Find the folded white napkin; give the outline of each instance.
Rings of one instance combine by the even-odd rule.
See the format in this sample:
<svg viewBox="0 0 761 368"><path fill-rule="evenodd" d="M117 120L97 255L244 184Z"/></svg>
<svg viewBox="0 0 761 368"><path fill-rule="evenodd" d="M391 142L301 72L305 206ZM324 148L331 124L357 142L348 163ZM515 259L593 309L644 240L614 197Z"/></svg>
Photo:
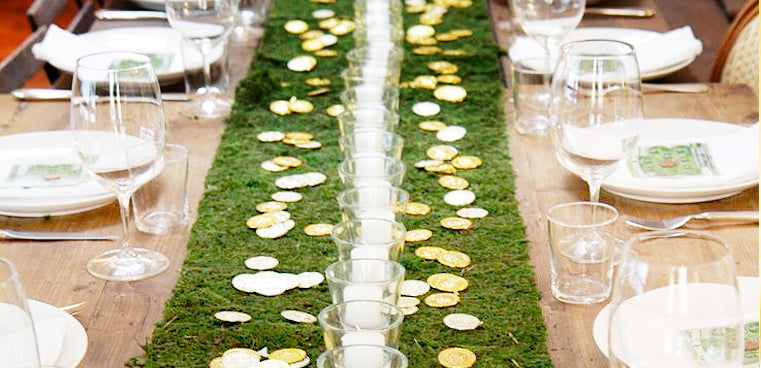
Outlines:
<svg viewBox="0 0 761 368"><path fill-rule="evenodd" d="M76 35L64 30L52 23L48 29L43 40L32 47L32 52L35 57L40 60L44 60L60 67L65 70L72 71L75 69L77 59L82 56L96 52L106 50L100 50L81 39Z"/></svg>
<svg viewBox="0 0 761 368"><path fill-rule="evenodd" d="M664 33L654 38L633 43L641 71L654 71L666 68L692 58L698 55L702 52L702 42L695 37L690 26L685 26L680 28Z"/></svg>
<svg viewBox="0 0 761 368"><path fill-rule="evenodd" d="M750 180L757 179L759 175L759 124L757 123L734 133L717 136L696 137L686 138L682 140L666 140L662 141L650 140L644 143L649 146L656 145L672 146L677 144L698 143L705 143L716 167L718 172L716 175L693 175L669 177L633 177L624 161L615 172L606 179L604 183L619 186L668 190L695 189L717 187L738 184Z"/></svg>

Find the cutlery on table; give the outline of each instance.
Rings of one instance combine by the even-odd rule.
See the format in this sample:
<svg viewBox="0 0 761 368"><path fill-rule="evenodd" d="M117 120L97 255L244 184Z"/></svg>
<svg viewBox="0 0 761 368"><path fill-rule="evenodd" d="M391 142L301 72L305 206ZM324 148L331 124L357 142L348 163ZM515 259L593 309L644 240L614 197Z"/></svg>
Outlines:
<svg viewBox="0 0 761 368"><path fill-rule="evenodd" d="M591 15L619 16L628 17L650 17L656 14L655 9L651 8L609 8L587 7L584 14Z"/></svg>
<svg viewBox="0 0 761 368"><path fill-rule="evenodd" d="M96 18L99 20L151 20L149 19L158 20L166 20L166 13L162 11L144 11L122 10L100 9L95 12Z"/></svg>
<svg viewBox="0 0 761 368"><path fill-rule="evenodd" d="M70 314L70 315L74 316L80 313L86 303L87 302L79 302L81 303L77 303L61 307L59 309Z"/></svg>
<svg viewBox="0 0 761 368"><path fill-rule="evenodd" d="M62 100L68 100L71 96L71 91L64 89L29 88L17 89L12 91L11 93L16 99L28 101ZM185 93L162 93L162 100L169 101L190 101L190 96Z"/></svg>
<svg viewBox="0 0 761 368"><path fill-rule="evenodd" d="M665 92L688 93L703 93L708 92L710 88L707 85L698 83L674 83L664 84L646 83L642 83L642 89L644 93L653 92Z"/></svg>
<svg viewBox="0 0 761 368"><path fill-rule="evenodd" d="M659 220L654 220L631 217L627 217L625 222L634 227L649 230L660 230L675 229L684 225L689 221L693 219L705 220L744 221L759 221L759 211L709 211L700 213L674 217L669 219Z"/></svg>
<svg viewBox="0 0 761 368"><path fill-rule="evenodd" d="M112 241L117 239L115 235L93 234L82 233L62 232L38 231L26 231L2 229L0 232L0 239L13 240L36 240L47 241L70 240L110 240Z"/></svg>

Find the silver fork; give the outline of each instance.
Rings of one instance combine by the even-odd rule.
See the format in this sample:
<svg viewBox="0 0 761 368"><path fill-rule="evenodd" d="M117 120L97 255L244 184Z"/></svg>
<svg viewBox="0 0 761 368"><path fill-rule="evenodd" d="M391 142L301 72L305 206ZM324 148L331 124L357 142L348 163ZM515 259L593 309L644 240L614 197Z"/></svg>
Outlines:
<svg viewBox="0 0 761 368"><path fill-rule="evenodd" d="M18 230L0 229L0 240L4 239L21 240L38 240L45 241L68 240L115 240L118 238L112 235L80 233L41 231L26 231Z"/></svg>
<svg viewBox="0 0 761 368"><path fill-rule="evenodd" d="M759 221L759 211L709 211L700 213L680 216L662 220L654 220L631 217L627 217L625 222L634 227L649 230L660 230L675 229L684 225L689 221L693 219L708 220L724 220L747 221Z"/></svg>

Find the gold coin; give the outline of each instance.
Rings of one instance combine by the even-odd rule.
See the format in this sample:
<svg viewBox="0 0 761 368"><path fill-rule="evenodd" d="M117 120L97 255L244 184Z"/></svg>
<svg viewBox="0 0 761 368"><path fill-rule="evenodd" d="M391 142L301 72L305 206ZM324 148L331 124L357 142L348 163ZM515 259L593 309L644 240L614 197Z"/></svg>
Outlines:
<svg viewBox="0 0 761 368"><path fill-rule="evenodd" d="M309 78L305 80L305 84L309 86L316 87L322 87L329 86L331 83L330 79L326 78L322 78L312 77L314 78Z"/></svg>
<svg viewBox="0 0 761 368"><path fill-rule="evenodd" d="M468 53L461 49L449 49L447 50L440 50L441 54L447 56L455 56L457 57L462 56L466 56L469 54Z"/></svg>
<svg viewBox="0 0 761 368"><path fill-rule="evenodd" d="M339 22L340 23L335 26L329 29L331 33L337 36L342 36L348 34L352 32L356 29L356 25L354 21L344 19Z"/></svg>
<svg viewBox="0 0 761 368"><path fill-rule="evenodd" d="M416 5L418 4L414 5L411 5L406 7L406 9L407 13L411 14L415 14L422 13L426 10L426 6L427 5L423 4Z"/></svg>
<svg viewBox="0 0 761 368"><path fill-rule="evenodd" d="M415 45L424 46L432 46L437 44L439 42L433 37L425 37L421 38L409 38L407 39L408 43Z"/></svg>
<svg viewBox="0 0 761 368"><path fill-rule="evenodd" d="M437 73L444 74L453 74L457 72L458 68L455 64L447 61L432 61L427 64L428 68L433 71Z"/></svg>
<svg viewBox="0 0 761 368"><path fill-rule="evenodd" d="M321 36L321 35L325 33L319 30L310 30L300 34L300 39L305 41L306 40L316 39L317 38Z"/></svg>
<svg viewBox="0 0 761 368"><path fill-rule="evenodd" d="M271 102L269 106L270 111L278 115L285 116L285 115L289 115L291 112L288 106L288 101L284 100L278 100Z"/></svg>
<svg viewBox="0 0 761 368"><path fill-rule="evenodd" d="M416 306L400 307L400 308L404 315L404 316L408 316L413 314L419 311L419 307L415 305Z"/></svg>
<svg viewBox="0 0 761 368"><path fill-rule="evenodd" d="M429 172L439 173L452 175L456 173L457 169L455 167L448 163L443 163L439 165L435 165L427 166L424 169Z"/></svg>
<svg viewBox="0 0 761 368"><path fill-rule="evenodd" d="M452 159L458 154L458 150L454 147L450 145L437 145L429 148L426 152L427 155L430 159L437 160L447 161Z"/></svg>
<svg viewBox="0 0 761 368"><path fill-rule="evenodd" d="M293 141L302 142L306 142L310 141L314 138L313 134L305 132L302 132L292 131L290 132L286 132L284 138L284 139L288 139Z"/></svg>
<svg viewBox="0 0 761 368"><path fill-rule="evenodd" d="M311 102L305 100L301 100L293 97L288 101L288 107L292 112L301 113L306 113L311 112L314 108Z"/></svg>
<svg viewBox="0 0 761 368"><path fill-rule="evenodd" d="M473 33L473 31L469 29L454 29L456 30L451 30L449 33L456 35L458 37L468 37L472 35Z"/></svg>
<svg viewBox="0 0 761 368"><path fill-rule="evenodd" d="M437 183L441 186L448 189L465 189L469 186L469 182L464 178L458 176L450 175L446 175L438 178Z"/></svg>
<svg viewBox="0 0 761 368"><path fill-rule="evenodd" d="M309 52L320 50L326 47L326 45L318 38L314 38L316 39L308 39L303 41L301 45L302 50Z"/></svg>
<svg viewBox="0 0 761 368"><path fill-rule="evenodd" d="M467 91L463 88L459 86L451 85L446 85L438 87L434 91L434 96L439 100L455 103L463 102L467 96Z"/></svg>
<svg viewBox="0 0 761 368"><path fill-rule="evenodd" d="M307 354L305 350L294 348L284 348L270 352L268 358L278 360L284 361L289 364L299 362L306 358Z"/></svg>
<svg viewBox="0 0 761 368"><path fill-rule="evenodd" d="M469 282L464 278L453 274L445 273L438 273L430 276L426 280L431 287L441 291L450 292L459 292L467 289Z"/></svg>
<svg viewBox="0 0 761 368"><path fill-rule="evenodd" d="M436 34L435 38L439 41L445 42L458 40L456 39L460 38L456 35L451 33L452 32L449 32L445 33L440 33Z"/></svg>
<svg viewBox="0 0 761 368"><path fill-rule="evenodd" d="M447 368L468 368L474 365L476 361L476 355L471 351L464 348L455 347L442 350L438 355L437 359L441 365Z"/></svg>
<svg viewBox="0 0 761 368"><path fill-rule="evenodd" d="M421 46L413 49L412 52L417 55L434 55L442 52L441 48L437 46Z"/></svg>
<svg viewBox="0 0 761 368"><path fill-rule="evenodd" d="M437 84L437 80L435 76L427 75L420 75L415 78L409 85L414 88L435 89Z"/></svg>
<svg viewBox="0 0 761 368"><path fill-rule="evenodd" d="M305 32L309 29L309 25L305 21L299 20L290 20L285 23L284 27L287 32L293 34L300 34Z"/></svg>
<svg viewBox="0 0 761 368"><path fill-rule="evenodd" d="M456 156L451 162L454 167L458 169L473 169L477 168L481 166L483 162L479 157L473 156Z"/></svg>
<svg viewBox="0 0 761 368"><path fill-rule="evenodd" d="M414 252L414 254L419 257L428 260L436 260L439 254L447 251L441 247L433 246L423 246L418 248Z"/></svg>
<svg viewBox="0 0 761 368"><path fill-rule="evenodd" d="M320 88L307 92L307 96L312 97L322 95L327 93L331 91L330 90L329 88Z"/></svg>
<svg viewBox="0 0 761 368"><path fill-rule="evenodd" d="M419 20L420 24L425 25L434 26L432 25L437 25L442 23L443 18L440 14L428 13L424 13L420 15Z"/></svg>
<svg viewBox="0 0 761 368"><path fill-rule="evenodd" d="M338 55L337 51L330 49L322 49L320 50L314 52L314 53L316 56L323 57L335 57Z"/></svg>
<svg viewBox="0 0 761 368"><path fill-rule="evenodd" d="M287 209L288 205L285 202L269 201L267 202L263 202L256 205L256 210L263 213L269 213L282 211Z"/></svg>
<svg viewBox="0 0 761 368"><path fill-rule="evenodd" d="M425 25L419 24L418 25L414 25L408 28L406 32L406 36L417 38L433 37L436 32L435 28L429 25Z"/></svg>
<svg viewBox="0 0 761 368"><path fill-rule="evenodd" d="M287 66L289 70L297 72L306 72L310 71L315 68L317 64L317 60L313 56L307 55L301 55L295 57L288 61Z"/></svg>
<svg viewBox="0 0 761 368"><path fill-rule="evenodd" d="M338 25L340 21L336 18L330 18L322 20L317 24L319 28L328 30Z"/></svg>
<svg viewBox="0 0 761 368"><path fill-rule="evenodd" d="M419 242L427 240L431 238L434 233L430 230L426 229L415 229L409 230L405 233L405 242Z"/></svg>
<svg viewBox="0 0 761 368"><path fill-rule="evenodd" d="M250 218L246 221L246 225L250 228L255 229L262 228L266 228L274 225L277 221L276 217L268 213L256 215Z"/></svg>
<svg viewBox="0 0 761 368"><path fill-rule="evenodd" d="M408 215L426 215L431 212L431 207L426 204L418 202L407 202L403 208L403 212Z"/></svg>
<svg viewBox="0 0 761 368"><path fill-rule="evenodd" d="M445 217L440 220L440 225L445 228L452 230L467 230L472 228L473 224L471 220L463 218L457 217Z"/></svg>
<svg viewBox="0 0 761 368"><path fill-rule="evenodd" d="M292 168L301 166L302 164L302 160L298 158L289 156L279 156L272 159L272 161L276 164L280 166L288 167Z"/></svg>
<svg viewBox="0 0 761 368"><path fill-rule="evenodd" d="M457 84L461 83L461 79L459 76L452 74L445 74L443 75L439 75L436 77L438 82L442 83L453 84Z"/></svg>
<svg viewBox="0 0 761 368"><path fill-rule="evenodd" d="M470 257L466 254L462 252L456 251L444 251L438 255L436 260L440 263L448 267L461 268L467 267L471 262Z"/></svg>
<svg viewBox="0 0 761 368"><path fill-rule="evenodd" d="M450 307L458 304L460 300L459 296L455 294L451 293L436 293L428 296L423 300L425 304L431 307L439 308Z"/></svg>
<svg viewBox="0 0 761 368"><path fill-rule="evenodd" d="M343 113L345 111L345 107L344 106L340 104L335 104L337 105L332 105L327 108L326 111L327 114L332 117L336 117Z"/></svg>
<svg viewBox="0 0 761 368"><path fill-rule="evenodd" d="M420 123L419 123L418 127L422 130L427 131L431 131L435 132L440 130L447 126L446 125L446 124L440 121L424 121Z"/></svg>
<svg viewBox="0 0 761 368"><path fill-rule="evenodd" d="M330 235L334 227L332 224L322 223L313 224L307 225L304 229L305 234L312 236L325 236Z"/></svg>
<svg viewBox="0 0 761 368"><path fill-rule="evenodd" d="M209 368L225 368L225 366L222 360L222 357L214 357L209 363Z"/></svg>

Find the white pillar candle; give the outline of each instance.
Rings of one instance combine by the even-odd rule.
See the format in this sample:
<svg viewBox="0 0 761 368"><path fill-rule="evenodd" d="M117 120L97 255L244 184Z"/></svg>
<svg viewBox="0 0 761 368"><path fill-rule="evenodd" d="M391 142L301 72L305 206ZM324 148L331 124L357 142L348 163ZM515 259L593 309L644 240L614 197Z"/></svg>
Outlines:
<svg viewBox="0 0 761 368"><path fill-rule="evenodd" d="M386 366L384 355L384 351L380 347L376 348L369 346L365 347L362 347L358 349L348 349L344 351L344 361L342 367L345 368L382 368Z"/></svg>
<svg viewBox="0 0 761 368"><path fill-rule="evenodd" d="M360 235L360 241L366 243L389 243L392 239L392 223L386 221L378 220L375 218L366 218L361 220L362 224L362 232ZM374 211L383 214L391 211Z"/></svg>
<svg viewBox="0 0 761 368"><path fill-rule="evenodd" d="M367 156L363 157L355 158L355 177L360 178L381 178L385 177L387 162L383 156ZM362 200L359 205L363 205Z"/></svg>
<svg viewBox="0 0 761 368"><path fill-rule="evenodd" d="M381 246L357 246L350 251L350 259L370 259L389 260L389 248Z"/></svg>

